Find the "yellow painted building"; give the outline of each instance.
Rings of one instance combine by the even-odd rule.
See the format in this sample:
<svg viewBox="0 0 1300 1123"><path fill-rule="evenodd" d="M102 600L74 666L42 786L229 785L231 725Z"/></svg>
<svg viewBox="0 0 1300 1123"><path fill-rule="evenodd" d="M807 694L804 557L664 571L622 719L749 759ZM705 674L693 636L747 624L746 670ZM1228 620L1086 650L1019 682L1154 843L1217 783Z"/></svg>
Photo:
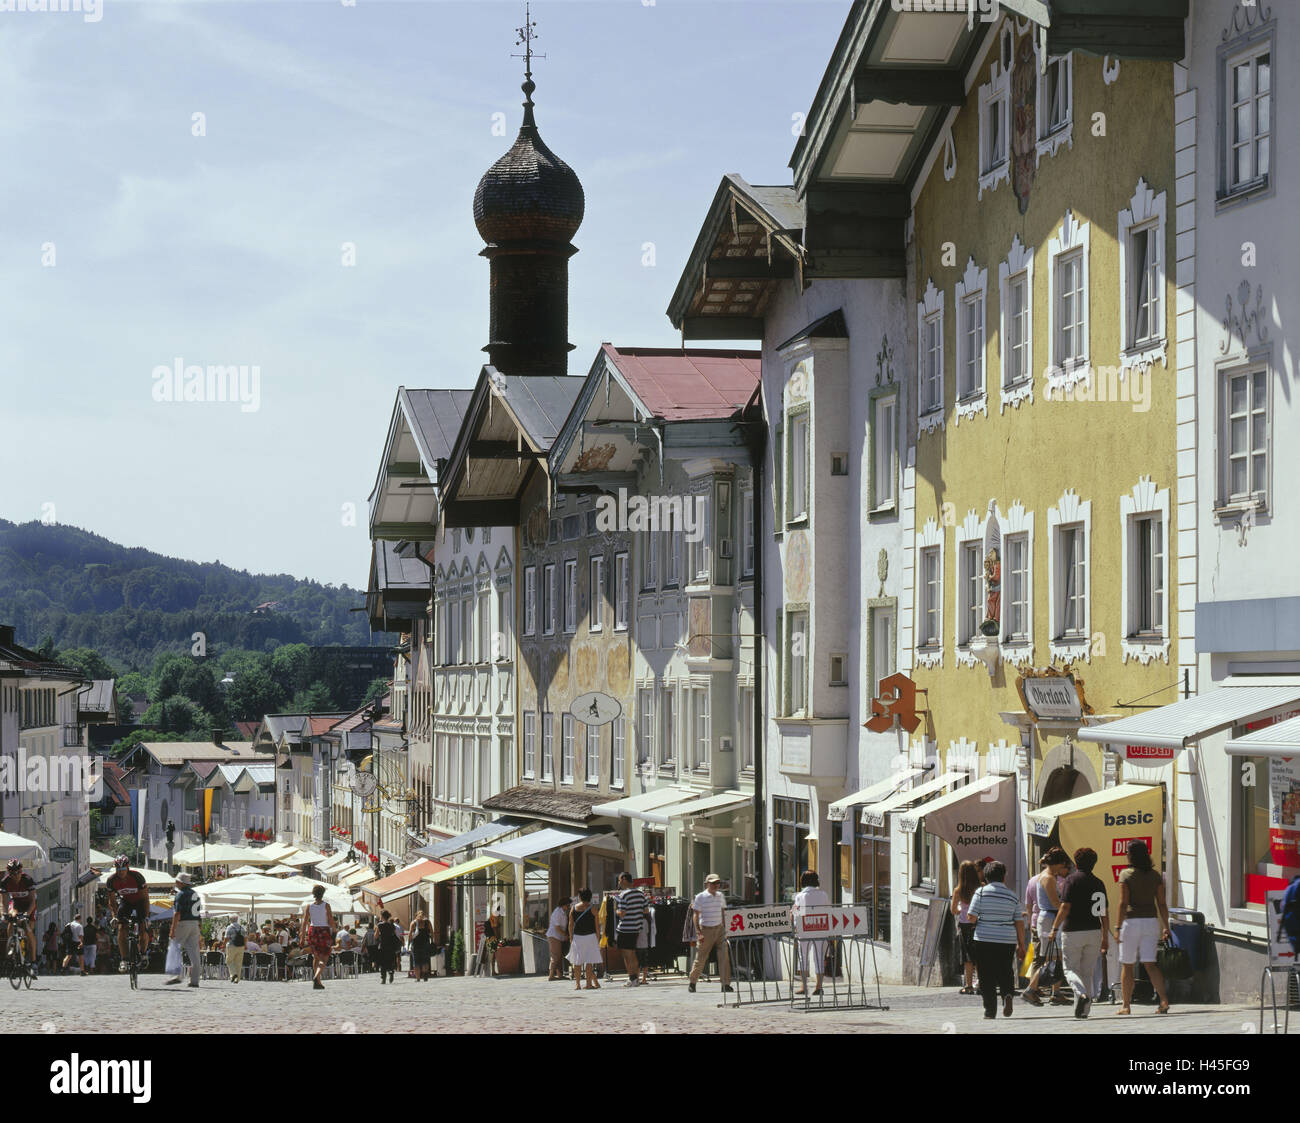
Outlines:
<svg viewBox="0 0 1300 1123"><path fill-rule="evenodd" d="M915 470L906 481L915 513L910 630L904 625L922 705L929 708L911 743L916 760L938 753L938 771L1014 775L1025 811L1108 789L1139 772L1114 754L1075 741L1079 719L1032 721L1016 681L1023 674L1052 668L1074 674L1094 715L1122 714L1177 698L1177 519L1173 63L1102 58L1074 51L1041 64L1032 27L1020 34L1008 17L986 37L966 93L932 143L930 168L915 188L907 254L916 330L913 364L917 390ZM921 822L907 844L908 890L947 891L948 862ZM1023 889L1025 870L1011 870L1007 879Z"/></svg>

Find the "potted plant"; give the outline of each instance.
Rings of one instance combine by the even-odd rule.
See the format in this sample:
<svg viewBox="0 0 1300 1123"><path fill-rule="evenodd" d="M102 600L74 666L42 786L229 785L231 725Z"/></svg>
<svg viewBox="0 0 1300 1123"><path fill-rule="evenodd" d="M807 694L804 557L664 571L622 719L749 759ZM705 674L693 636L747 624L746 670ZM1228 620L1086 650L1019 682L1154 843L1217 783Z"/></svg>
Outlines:
<svg viewBox="0 0 1300 1123"><path fill-rule="evenodd" d="M495 940L495 963L499 974L522 974L522 940L517 937L513 938L500 938Z"/></svg>
<svg viewBox="0 0 1300 1123"><path fill-rule="evenodd" d="M247 840L252 840L254 832L251 828L247 828L244 833L244 838Z"/></svg>
<svg viewBox="0 0 1300 1123"><path fill-rule="evenodd" d="M463 934L458 927L453 937L449 954L447 971L449 976L458 976L463 974L464 966L464 943Z"/></svg>

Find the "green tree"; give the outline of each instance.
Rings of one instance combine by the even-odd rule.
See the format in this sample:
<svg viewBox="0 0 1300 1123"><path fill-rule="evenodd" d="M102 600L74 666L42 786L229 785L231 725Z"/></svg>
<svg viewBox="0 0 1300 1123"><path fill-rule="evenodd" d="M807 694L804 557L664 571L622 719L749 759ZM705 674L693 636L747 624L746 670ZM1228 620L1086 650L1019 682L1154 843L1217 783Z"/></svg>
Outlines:
<svg viewBox="0 0 1300 1123"><path fill-rule="evenodd" d="M283 687L262 667L251 664L247 669L237 672L233 682L226 692L226 707L233 720L257 721L267 714L280 711L287 696Z"/></svg>
<svg viewBox="0 0 1300 1123"><path fill-rule="evenodd" d="M271 673L273 678L291 695L308 687L311 681L308 677L311 652L306 644L297 643L282 645L271 654Z"/></svg>
<svg viewBox="0 0 1300 1123"><path fill-rule="evenodd" d="M298 713L323 713L330 712L334 707L334 702L326 685L320 681L316 681L306 688L295 693L289 705L289 712Z"/></svg>
<svg viewBox="0 0 1300 1123"><path fill-rule="evenodd" d="M189 698L177 694L152 704L143 716L142 723L147 726L171 733L190 733L206 739L214 723L214 718Z"/></svg>
<svg viewBox="0 0 1300 1123"><path fill-rule="evenodd" d="M55 653L55 661L63 665L78 668L88 679L115 679L119 676L115 668L96 651L87 648L75 647L62 648Z"/></svg>
<svg viewBox="0 0 1300 1123"><path fill-rule="evenodd" d="M367 689L361 704L366 705L379 700L392 688L390 680L380 677L372 680Z"/></svg>

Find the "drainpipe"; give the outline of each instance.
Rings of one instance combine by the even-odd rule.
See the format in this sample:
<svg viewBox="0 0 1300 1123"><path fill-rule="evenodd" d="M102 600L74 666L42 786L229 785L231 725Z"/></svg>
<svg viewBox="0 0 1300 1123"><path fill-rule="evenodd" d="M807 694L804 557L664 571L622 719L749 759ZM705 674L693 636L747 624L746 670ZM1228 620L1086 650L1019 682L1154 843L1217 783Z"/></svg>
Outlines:
<svg viewBox="0 0 1300 1123"><path fill-rule="evenodd" d="M765 423L750 421L749 444L753 469L753 522L755 545L753 588L754 612L754 716L753 720L754 756L754 807L755 875L760 887L760 900L766 896L764 868L766 825L764 789L765 766L764 753L765 732L764 713L764 665L763 656L765 635L763 581L763 561L765 541L762 525L764 483ZM754 403L757 407L761 386L755 392Z"/></svg>

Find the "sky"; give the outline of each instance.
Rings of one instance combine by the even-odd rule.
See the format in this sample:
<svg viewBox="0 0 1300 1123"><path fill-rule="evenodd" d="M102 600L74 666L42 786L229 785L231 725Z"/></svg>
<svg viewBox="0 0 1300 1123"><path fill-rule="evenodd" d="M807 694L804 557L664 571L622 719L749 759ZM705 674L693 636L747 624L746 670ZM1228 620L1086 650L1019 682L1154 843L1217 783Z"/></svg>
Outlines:
<svg viewBox="0 0 1300 1123"><path fill-rule="evenodd" d="M472 388L488 333L488 268L471 214L477 179L514 141L522 111L515 29L523 23L523 0L275 0L167 3L103 0L98 20L89 12L0 11L0 383L0 517L19 522L43 518L177 557L364 588L368 568L367 509L398 387ZM587 209L570 266L570 373L586 373L602 341L645 346L680 345L664 311L723 173L737 172L754 184L789 184L796 114L808 109L850 5L847 0L536 0L536 116L542 138L582 179ZM176 366L245 366L241 401L166 401Z"/></svg>

